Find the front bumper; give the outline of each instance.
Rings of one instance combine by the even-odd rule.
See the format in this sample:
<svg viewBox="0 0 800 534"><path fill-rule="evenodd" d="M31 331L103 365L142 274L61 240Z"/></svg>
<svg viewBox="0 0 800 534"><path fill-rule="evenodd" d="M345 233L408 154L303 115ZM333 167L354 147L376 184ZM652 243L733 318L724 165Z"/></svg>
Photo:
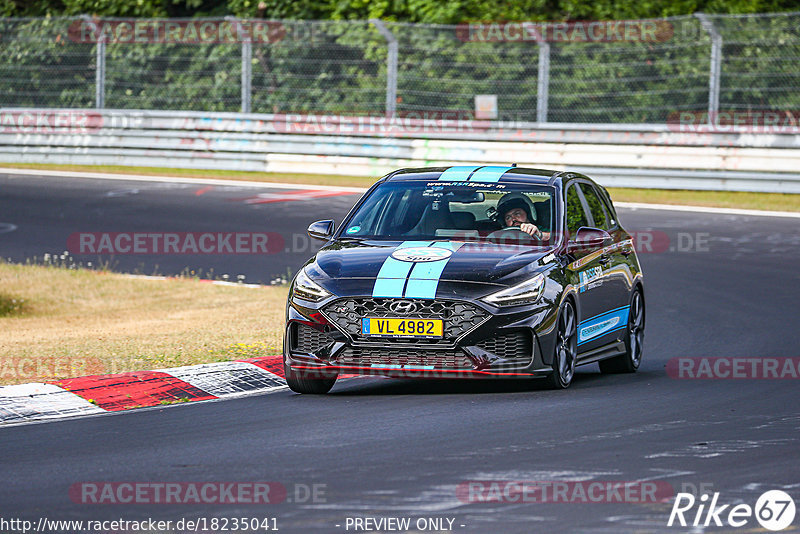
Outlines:
<svg viewBox="0 0 800 534"><path fill-rule="evenodd" d="M293 370L309 375L361 374L397 377L480 378L513 378L545 376L553 370L542 358L542 345L540 336L549 334L541 327L549 322L547 307L531 308L518 307L507 312L477 301L453 299L378 299L362 296L333 298L318 304L291 299L287 308L287 326L284 339L284 363ZM445 334L443 338L432 340L369 338L360 334L360 318L366 316L392 317L389 306L395 300L413 301L420 310L407 316L422 319L443 318Z"/></svg>

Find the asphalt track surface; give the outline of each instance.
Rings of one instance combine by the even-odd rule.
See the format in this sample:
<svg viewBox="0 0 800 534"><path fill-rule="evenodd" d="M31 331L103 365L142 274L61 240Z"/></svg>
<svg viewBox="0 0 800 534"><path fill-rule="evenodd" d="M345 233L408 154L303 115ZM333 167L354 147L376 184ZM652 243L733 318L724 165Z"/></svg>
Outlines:
<svg viewBox="0 0 800 534"><path fill-rule="evenodd" d="M654 504L561 502L465 502L457 496L458 485L471 480L532 481L660 481L679 491L720 493L719 503L754 503L768 489L784 489L800 504L800 416L798 380L694 380L670 378L664 370L669 359L688 356L799 357L800 237L796 219L642 210L620 210L621 221L628 230L665 232L670 244L662 252L640 253L646 279L647 325L643 365L636 375L600 375L595 364L579 369L569 391L549 391L540 382L355 379L340 381L328 396L304 396L285 391L267 395L0 429L0 514L3 518L102 519L276 517L281 532L345 532L347 517L454 518L453 532L748 532L760 528L752 517L744 528L666 527L673 500ZM340 218L356 197L343 196L307 201L248 205L236 200L261 191L231 187L196 195L196 188L89 180L0 179L0 223L13 223L18 229L0 235L1 256L17 260L63 250L65 237L73 231L175 231L218 230L299 233L315 218ZM69 487L85 481L148 482L227 481L277 481L289 489L288 501L270 505L90 505L71 502ZM162 274L190 267L247 274L247 281L261 281L298 266L311 252L307 250L264 257L239 256L156 258L121 257L119 271L157 260ZM294 495L311 484L324 484L324 494L312 503ZM126 188L137 193L106 195Z"/></svg>

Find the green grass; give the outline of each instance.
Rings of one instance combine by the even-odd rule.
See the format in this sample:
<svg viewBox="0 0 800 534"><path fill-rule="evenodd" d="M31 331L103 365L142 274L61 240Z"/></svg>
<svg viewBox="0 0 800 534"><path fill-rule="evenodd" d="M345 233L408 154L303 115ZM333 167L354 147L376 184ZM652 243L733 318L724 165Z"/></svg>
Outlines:
<svg viewBox="0 0 800 534"><path fill-rule="evenodd" d="M35 164L6 164L0 163L0 167L85 172L91 172L224 179L320 185L367 187L376 181L377 177L366 177L285 173L272 173L237 171L182 169L170 168L111 166L65 165ZM618 202L636 202L764 210L800 212L800 195L791 194L737 192L618 188L610 188L612 198Z"/></svg>
<svg viewBox="0 0 800 534"><path fill-rule="evenodd" d="M659 204L688 205L760 210L800 212L800 195L795 194L707 191L614 188L608 188L614 202L635 202Z"/></svg>
<svg viewBox="0 0 800 534"><path fill-rule="evenodd" d="M214 285L187 278L165 281L132 278L108 272L54 266L10 264L0 261L0 305L5 311L0 318L0 384L23 383L97 374L104 374L251 358L281 353L285 307L288 288L284 286L253 288Z"/></svg>

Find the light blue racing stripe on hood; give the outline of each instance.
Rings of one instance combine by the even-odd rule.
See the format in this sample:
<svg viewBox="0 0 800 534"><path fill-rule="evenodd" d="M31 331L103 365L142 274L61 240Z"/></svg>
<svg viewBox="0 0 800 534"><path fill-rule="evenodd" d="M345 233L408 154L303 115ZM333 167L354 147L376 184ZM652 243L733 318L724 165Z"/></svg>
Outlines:
<svg viewBox="0 0 800 534"><path fill-rule="evenodd" d="M442 273L450 259L450 257L444 259L431 262L423 262L415 263L407 284L404 295L407 298L411 298L434 299ZM432 245L433 248L444 248L455 252L465 243L439 242Z"/></svg>
<svg viewBox="0 0 800 534"><path fill-rule="evenodd" d="M515 167L501 166L487 166L481 168L474 173L469 180L471 182L485 182L490 183L498 182L502 175Z"/></svg>
<svg viewBox="0 0 800 534"><path fill-rule="evenodd" d="M472 174L472 173L481 168L481 166L454 166L445 170L438 178L439 181L467 181Z"/></svg>
<svg viewBox="0 0 800 534"><path fill-rule="evenodd" d="M379 272L373 288L372 296L377 298L382 297L387 298L398 297L402 297L407 278L415 263L397 260L390 255L384 262ZM432 241L405 241L399 245L392 251L405 248L418 247L427 247L431 245Z"/></svg>

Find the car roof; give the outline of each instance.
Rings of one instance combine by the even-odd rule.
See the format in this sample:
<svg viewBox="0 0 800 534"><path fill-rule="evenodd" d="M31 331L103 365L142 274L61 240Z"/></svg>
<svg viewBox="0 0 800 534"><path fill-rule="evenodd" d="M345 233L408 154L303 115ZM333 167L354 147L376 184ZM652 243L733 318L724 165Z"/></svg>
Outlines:
<svg viewBox="0 0 800 534"><path fill-rule="evenodd" d="M464 165L463 166L410 168L397 170L385 177L385 181L435 181L439 180L450 181L499 182L519 182L543 185L551 184L562 177L566 177L567 173L558 171L519 167L508 165Z"/></svg>

